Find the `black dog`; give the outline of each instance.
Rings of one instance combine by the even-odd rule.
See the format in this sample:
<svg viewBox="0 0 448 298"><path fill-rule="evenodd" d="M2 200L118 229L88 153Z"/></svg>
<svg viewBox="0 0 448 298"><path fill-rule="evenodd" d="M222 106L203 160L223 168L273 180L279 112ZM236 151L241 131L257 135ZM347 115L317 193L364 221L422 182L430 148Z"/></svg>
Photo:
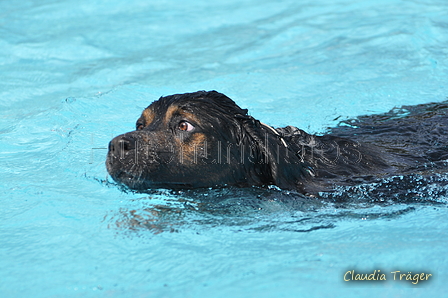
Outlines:
<svg viewBox="0 0 448 298"><path fill-rule="evenodd" d="M147 107L137 121L136 130L116 137L110 142L106 165L109 173L114 180L132 189L142 191L154 188L196 188L233 186L242 187L274 185L284 189L308 193L330 190L337 185L352 185L388 176L428 170L428 166L437 167L437 162L448 159L446 136L447 121L446 112L448 107L445 103L403 108L380 116L362 117L333 129L328 135L314 136L292 126L275 129L249 116L246 109L242 109L226 96L215 91L199 92L162 97Z"/></svg>

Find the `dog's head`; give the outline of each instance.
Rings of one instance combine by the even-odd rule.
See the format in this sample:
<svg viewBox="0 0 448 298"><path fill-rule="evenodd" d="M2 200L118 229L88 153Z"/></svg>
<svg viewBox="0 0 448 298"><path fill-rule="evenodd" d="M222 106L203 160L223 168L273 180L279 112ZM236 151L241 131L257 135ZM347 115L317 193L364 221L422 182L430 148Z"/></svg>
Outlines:
<svg viewBox="0 0 448 298"><path fill-rule="evenodd" d="M271 147L278 150L281 143L272 128L263 125L248 114L246 109L242 109L226 96L215 91L200 91L195 93L177 94L160 98L145 109L136 124L136 130L117 136L110 142L106 165L109 173L114 180L132 189L143 190L154 188L191 188L225 186L241 186L279 184L276 181L279 174L279 161Z"/></svg>

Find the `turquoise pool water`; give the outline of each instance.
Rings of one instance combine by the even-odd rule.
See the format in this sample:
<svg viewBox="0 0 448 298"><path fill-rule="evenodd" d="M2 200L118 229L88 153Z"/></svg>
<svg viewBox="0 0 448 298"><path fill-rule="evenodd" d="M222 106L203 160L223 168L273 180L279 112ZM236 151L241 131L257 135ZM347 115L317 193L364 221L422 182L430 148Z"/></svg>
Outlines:
<svg viewBox="0 0 448 298"><path fill-rule="evenodd" d="M213 192L193 196L187 193L175 194L164 191L142 194L123 192L110 181L104 165L107 143L114 136L133 129L141 110L162 95L212 89L225 93L256 117L273 126L294 125L313 133L322 133L342 120L362 115L385 112L396 106L443 101L448 97L448 4L445 0L385 1L324 0L280 1L230 0L202 1L4 1L0 2L0 188L2 204L0 216L0 297L386 297L441 297L446 296L448 272L448 211L443 186L448 180L442 172L438 178L441 182L420 189L422 196L433 199L414 203L333 205L317 201L295 203L279 200L257 200L257 195ZM387 281L344 282L344 274L350 270L369 274L379 270L387 275ZM393 271L433 274L427 282L393 281Z"/></svg>

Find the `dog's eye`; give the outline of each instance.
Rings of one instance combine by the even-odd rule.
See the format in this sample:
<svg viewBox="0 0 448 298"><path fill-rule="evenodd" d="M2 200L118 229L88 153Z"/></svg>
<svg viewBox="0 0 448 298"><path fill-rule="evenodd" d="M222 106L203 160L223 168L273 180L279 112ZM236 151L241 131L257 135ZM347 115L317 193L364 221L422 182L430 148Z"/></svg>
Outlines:
<svg viewBox="0 0 448 298"><path fill-rule="evenodd" d="M136 130L142 130L144 127L145 126L141 123L137 123L136 126Z"/></svg>
<svg viewBox="0 0 448 298"><path fill-rule="evenodd" d="M187 131L188 132L193 130L194 128L194 126L188 122L186 121L181 121L179 124L179 129L183 131Z"/></svg>

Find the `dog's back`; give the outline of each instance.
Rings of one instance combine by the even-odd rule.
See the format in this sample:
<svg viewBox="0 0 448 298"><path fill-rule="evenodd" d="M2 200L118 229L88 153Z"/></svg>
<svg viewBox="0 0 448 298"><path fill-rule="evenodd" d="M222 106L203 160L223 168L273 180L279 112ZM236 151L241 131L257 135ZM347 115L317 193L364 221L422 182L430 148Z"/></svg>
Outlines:
<svg viewBox="0 0 448 298"><path fill-rule="evenodd" d="M388 176L420 173L424 174L445 169L448 162L448 101L446 102L425 104L413 106L404 106L384 114L359 117L353 120L347 120L340 123L337 127L329 129L329 133L322 136L316 136L310 135L301 130L291 126L277 129L303 161L309 164L313 171L313 179L302 183L304 192L313 192L331 189L334 185L354 185L377 180Z"/></svg>

